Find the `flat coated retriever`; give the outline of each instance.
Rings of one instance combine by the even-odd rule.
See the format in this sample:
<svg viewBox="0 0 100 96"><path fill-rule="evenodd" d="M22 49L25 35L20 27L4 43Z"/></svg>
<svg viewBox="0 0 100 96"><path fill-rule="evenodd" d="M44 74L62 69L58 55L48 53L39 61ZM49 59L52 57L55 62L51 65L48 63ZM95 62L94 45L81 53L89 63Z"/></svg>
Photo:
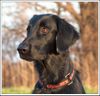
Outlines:
<svg viewBox="0 0 100 96"><path fill-rule="evenodd" d="M49 14L43 14L41 15L37 15L33 16L31 20L30 19L29 24L27 28L27 36L23 42L19 45L18 50L19 53L21 58L26 60L29 61L33 61L35 62L35 66L39 73L39 81L36 83L35 88L33 91L33 94L84 94L85 92L80 79L78 71L75 70L72 63L70 59L68 48L73 44L74 44L77 39L79 38L79 34L77 32L74 27L64 20L59 17L55 15Z"/></svg>

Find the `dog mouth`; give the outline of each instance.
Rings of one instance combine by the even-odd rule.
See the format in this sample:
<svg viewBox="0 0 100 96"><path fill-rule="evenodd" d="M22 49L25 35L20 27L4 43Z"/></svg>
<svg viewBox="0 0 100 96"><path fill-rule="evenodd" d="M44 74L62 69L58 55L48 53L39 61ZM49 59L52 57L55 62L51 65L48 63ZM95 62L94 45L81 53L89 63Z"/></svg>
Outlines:
<svg viewBox="0 0 100 96"><path fill-rule="evenodd" d="M41 60L45 60L47 56L42 54L43 55L38 55L32 56L28 54L25 55L21 54L20 53L20 58L21 58L27 61L36 61Z"/></svg>
<svg viewBox="0 0 100 96"><path fill-rule="evenodd" d="M20 54L20 58L21 58L27 61L33 61L33 58L30 56Z"/></svg>

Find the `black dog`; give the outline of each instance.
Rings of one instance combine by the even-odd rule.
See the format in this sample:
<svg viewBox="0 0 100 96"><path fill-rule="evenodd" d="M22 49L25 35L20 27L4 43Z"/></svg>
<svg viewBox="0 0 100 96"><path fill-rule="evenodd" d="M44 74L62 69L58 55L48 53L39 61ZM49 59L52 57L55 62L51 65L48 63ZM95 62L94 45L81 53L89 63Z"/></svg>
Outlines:
<svg viewBox="0 0 100 96"><path fill-rule="evenodd" d="M35 94L81 94L85 93L81 81L79 77L79 73L73 68L73 65L70 59L68 49L79 37L78 33L76 31L73 26L68 23L64 20L55 15L49 14L45 14L41 15L37 15L33 16L29 23L27 30L27 36L23 42L19 45L18 50L21 58L22 58L29 61L35 61L35 65L39 73L39 80L37 83L33 92Z"/></svg>

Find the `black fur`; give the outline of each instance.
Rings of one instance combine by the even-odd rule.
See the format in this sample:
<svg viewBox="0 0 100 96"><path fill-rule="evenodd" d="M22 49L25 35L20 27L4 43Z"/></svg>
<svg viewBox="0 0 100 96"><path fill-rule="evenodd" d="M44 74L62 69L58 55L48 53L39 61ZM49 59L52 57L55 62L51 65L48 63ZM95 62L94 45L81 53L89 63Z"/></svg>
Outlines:
<svg viewBox="0 0 100 96"><path fill-rule="evenodd" d="M23 42L19 45L18 50L21 58L22 58L29 61L33 61L35 62L35 66L39 73L39 77L41 81L42 79L43 85L38 81L33 92L33 94L81 94L85 93L81 81L79 77L79 73L75 70L75 73L73 78L73 82L70 86L66 85L62 87L55 89L50 89L46 88L46 85L49 84L57 84L63 80L65 79L66 74L71 73L74 68L69 56L68 48L73 44L75 43L75 42L79 37L79 36L74 27L64 20L55 15L49 14L44 14L42 15L37 15L33 16L29 23L27 30L27 36Z"/></svg>

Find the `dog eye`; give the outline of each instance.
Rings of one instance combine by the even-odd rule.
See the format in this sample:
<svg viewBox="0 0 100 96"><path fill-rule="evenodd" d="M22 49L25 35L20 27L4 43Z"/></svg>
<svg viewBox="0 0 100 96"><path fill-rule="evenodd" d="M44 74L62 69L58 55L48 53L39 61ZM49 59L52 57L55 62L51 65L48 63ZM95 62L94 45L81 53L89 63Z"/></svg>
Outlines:
<svg viewBox="0 0 100 96"><path fill-rule="evenodd" d="M47 27L41 27L40 29L40 33L44 35L46 35L49 31Z"/></svg>

